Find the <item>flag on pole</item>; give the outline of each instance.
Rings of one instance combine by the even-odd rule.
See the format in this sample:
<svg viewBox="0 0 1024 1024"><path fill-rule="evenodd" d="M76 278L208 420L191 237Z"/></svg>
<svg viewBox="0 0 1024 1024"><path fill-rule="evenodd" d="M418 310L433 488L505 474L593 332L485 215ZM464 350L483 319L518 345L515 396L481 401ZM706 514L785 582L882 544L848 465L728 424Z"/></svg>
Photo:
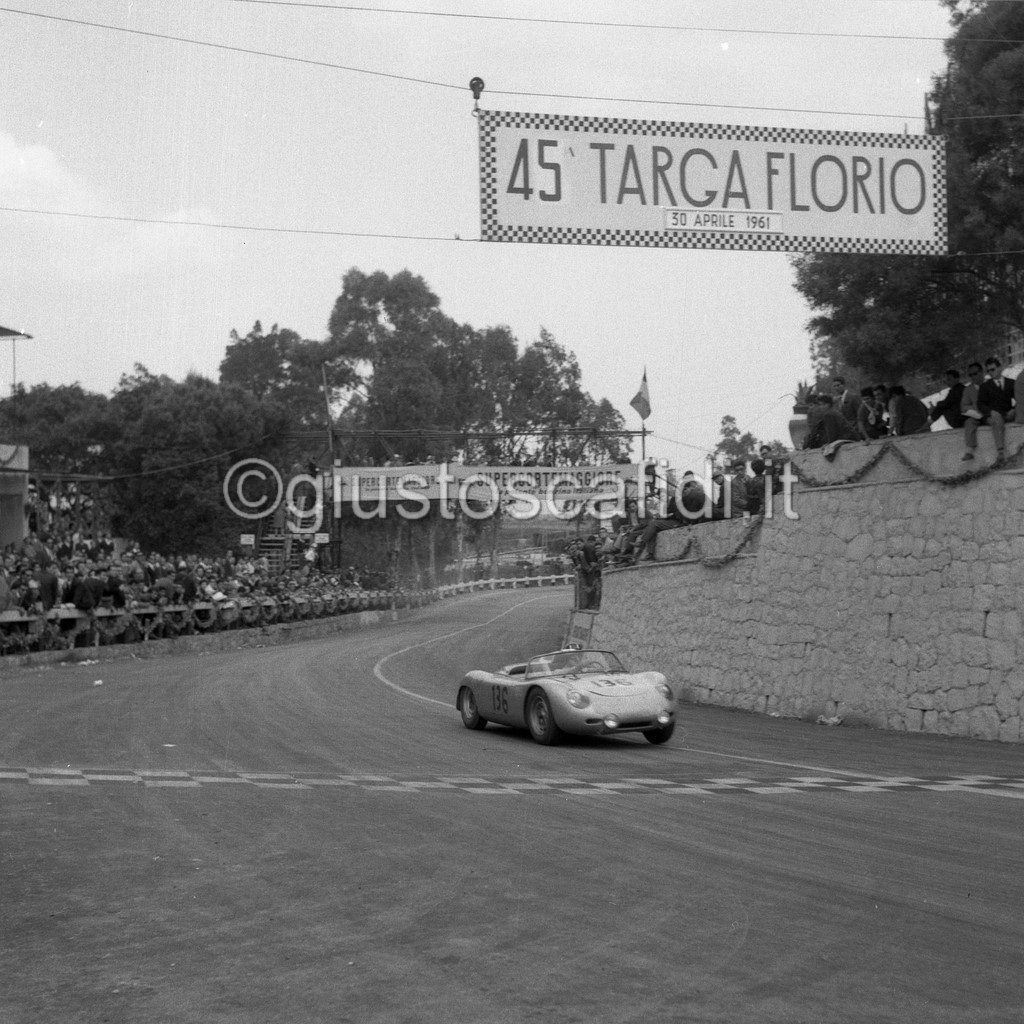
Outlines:
<svg viewBox="0 0 1024 1024"><path fill-rule="evenodd" d="M629 403L638 413L642 420L646 420L651 414L651 409L646 371L645 368L643 375L641 386L637 393Z"/></svg>

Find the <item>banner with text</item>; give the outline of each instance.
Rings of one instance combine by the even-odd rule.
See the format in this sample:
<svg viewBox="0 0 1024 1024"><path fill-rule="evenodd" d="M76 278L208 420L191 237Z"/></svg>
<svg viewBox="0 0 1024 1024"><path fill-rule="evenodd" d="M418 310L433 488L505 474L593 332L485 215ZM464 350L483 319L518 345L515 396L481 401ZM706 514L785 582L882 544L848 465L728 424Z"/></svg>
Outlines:
<svg viewBox="0 0 1024 1024"><path fill-rule="evenodd" d="M947 250L945 146L944 137L680 123L479 110L482 239L488 241L629 246L939 255Z"/></svg>
<svg viewBox="0 0 1024 1024"><path fill-rule="evenodd" d="M470 466L458 464L425 464L387 467L334 467L333 476L337 486L335 500L344 503L356 502L364 504L440 501L446 503L481 503L493 510L499 506L524 518L543 513L563 515L585 508L592 510L620 505L624 497L636 497L638 479L642 479L644 467L633 464L590 466Z"/></svg>

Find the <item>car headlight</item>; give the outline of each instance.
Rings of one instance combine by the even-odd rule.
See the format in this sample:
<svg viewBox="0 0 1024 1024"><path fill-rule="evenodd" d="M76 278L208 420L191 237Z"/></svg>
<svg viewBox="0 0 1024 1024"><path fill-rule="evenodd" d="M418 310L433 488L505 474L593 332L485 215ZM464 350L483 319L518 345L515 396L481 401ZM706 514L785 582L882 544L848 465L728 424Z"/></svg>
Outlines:
<svg viewBox="0 0 1024 1024"><path fill-rule="evenodd" d="M656 691L670 700L674 700L674 695L672 689L667 684L663 683L656 686Z"/></svg>
<svg viewBox="0 0 1024 1024"><path fill-rule="evenodd" d="M590 699L586 694L573 690L569 690L566 695L566 699L571 706L577 709L582 709L590 705Z"/></svg>

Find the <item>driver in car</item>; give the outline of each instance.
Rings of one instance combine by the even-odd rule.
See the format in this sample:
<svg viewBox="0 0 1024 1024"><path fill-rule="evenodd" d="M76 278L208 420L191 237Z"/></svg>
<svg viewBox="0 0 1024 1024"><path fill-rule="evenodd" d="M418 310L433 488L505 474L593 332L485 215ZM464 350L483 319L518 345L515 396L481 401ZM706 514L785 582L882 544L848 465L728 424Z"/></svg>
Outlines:
<svg viewBox="0 0 1024 1024"><path fill-rule="evenodd" d="M558 652L552 657L550 668L551 672L563 672L568 673L579 669L579 654L573 651L571 652Z"/></svg>

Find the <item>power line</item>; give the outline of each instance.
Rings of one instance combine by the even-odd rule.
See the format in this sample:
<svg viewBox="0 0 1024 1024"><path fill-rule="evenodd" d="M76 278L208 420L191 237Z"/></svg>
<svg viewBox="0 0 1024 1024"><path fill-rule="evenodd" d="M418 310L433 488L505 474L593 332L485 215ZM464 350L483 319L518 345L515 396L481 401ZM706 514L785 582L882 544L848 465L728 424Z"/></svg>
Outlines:
<svg viewBox="0 0 1024 1024"><path fill-rule="evenodd" d="M647 99L643 98L550 93L488 89L488 92L505 96L564 99L573 100L706 108L711 109L739 110L822 115L885 118L905 121L912 120L924 120L924 115L873 113L804 108L781 107L668 100Z"/></svg>
<svg viewBox="0 0 1024 1024"><path fill-rule="evenodd" d="M463 239L458 236L436 236L373 232L361 232L326 229L311 229L178 220L129 216L109 215L0 206L0 212L6 212L107 221L175 226L211 228L238 231L250 231L327 236L376 238L398 240L448 241L479 241L479 239Z"/></svg>
<svg viewBox="0 0 1024 1024"><path fill-rule="evenodd" d="M579 19L566 19L453 12L425 11L315 2L308 0L227 0L231 2L265 6L331 10L350 12L443 18L484 21L582 27L593 27L635 30L776 36L903 41L944 42L947 37L918 35L895 35L879 33L850 33L752 28L733 28L634 22L615 22ZM978 40L971 41L985 42L1010 40Z"/></svg>
<svg viewBox="0 0 1024 1024"><path fill-rule="evenodd" d="M465 91L466 87L447 83L344 65L308 58L297 57L243 47L142 30L91 22L77 19L9 8L0 6L0 13L16 14L85 27L204 47L255 56L263 57L384 78L437 87Z"/></svg>
<svg viewBox="0 0 1024 1024"><path fill-rule="evenodd" d="M207 228L226 230L321 236L356 237L401 240L454 242L481 242L480 238L463 238L456 233L451 235L421 235L375 232L361 232L326 229L295 228L197 221L189 221L120 215L105 215L76 212L0 206L0 212L118 222ZM1024 255L1023 250L960 251L944 254L952 258Z"/></svg>
<svg viewBox="0 0 1024 1024"><path fill-rule="evenodd" d="M91 22L67 17L31 12L0 6L0 12L38 18L77 26L109 31L260 57L393 80L465 92L467 87L463 85L378 71L309 58L305 58L168 34ZM907 121L923 119L921 114L892 114L761 106L751 106L627 97L591 96L553 93L498 90L491 88L488 92L495 95L596 101L697 108L770 111L779 113L822 114L833 116L877 117Z"/></svg>
<svg viewBox="0 0 1024 1024"><path fill-rule="evenodd" d="M651 28L680 31L884 40L907 40L946 41L943 37L905 36L752 29L706 28L694 26L651 26L638 23L594 22L441 12L429 12L309 3L298 0L228 0L232 2L258 3L273 6L324 7L337 10L505 21L523 21L580 26L598 26L635 29ZM5 7L0 7L0 13L15 14L74 25L250 55L445 89L464 91L465 87L454 83L403 75L209 41ZM922 114L894 114L733 104L626 97L502 90L488 90L495 95L687 107L841 116L877 117L901 120L923 120ZM949 120L991 119L1000 117L1019 118L1024 114L963 115ZM1024 40L1001 38L972 38L970 42L1020 43Z"/></svg>

